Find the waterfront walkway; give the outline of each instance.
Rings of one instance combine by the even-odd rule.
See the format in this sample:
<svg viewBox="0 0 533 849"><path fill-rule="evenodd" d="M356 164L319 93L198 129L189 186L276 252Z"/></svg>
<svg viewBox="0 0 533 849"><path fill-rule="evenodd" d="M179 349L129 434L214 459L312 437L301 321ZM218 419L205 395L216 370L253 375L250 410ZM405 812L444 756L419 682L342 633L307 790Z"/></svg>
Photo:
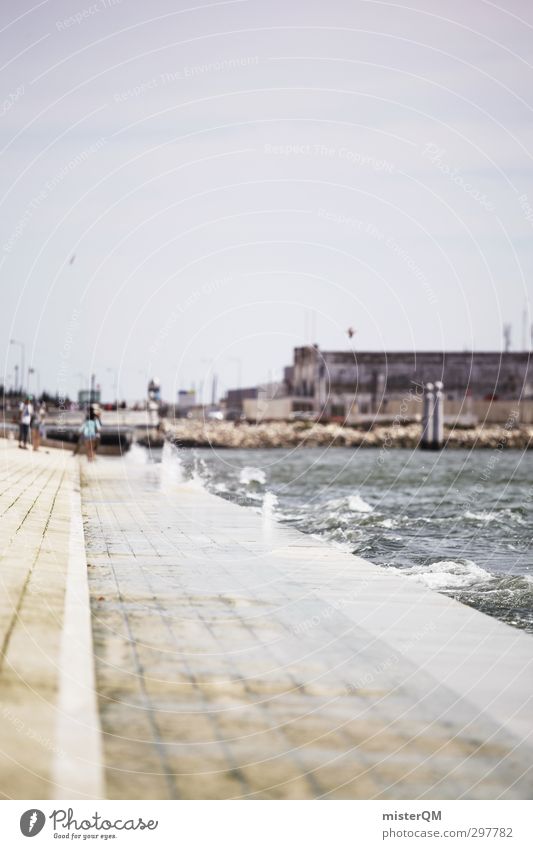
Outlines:
<svg viewBox="0 0 533 849"><path fill-rule="evenodd" d="M0 439L0 794L2 798L27 798L31 799L91 797L102 793L99 725L96 711L85 557L79 490L79 469L70 452L19 450L15 441Z"/></svg>
<svg viewBox="0 0 533 849"><path fill-rule="evenodd" d="M82 486L96 659L108 794L121 797L374 798L531 797L531 751L522 744L533 728L532 693L533 643L530 637L405 579L211 495L196 485L166 483L161 468L109 461L83 467Z"/></svg>
<svg viewBox="0 0 533 849"><path fill-rule="evenodd" d="M9 646L2 671L2 688L7 680L11 720L3 721L1 750L8 748L12 763L1 789L5 796L44 798L57 790L58 776L70 775L75 793L90 796L89 787L113 798L532 798L532 637L421 586L209 494L196 485L174 483L159 466L103 457L93 466L59 452L36 458L11 449L2 456L2 510L9 509L26 476L37 470L51 477L31 540L45 539L55 554L48 564L53 575L41 584L37 604L26 590L28 616L12 616L22 580L30 584L39 573L21 550L23 506L1 537L2 567L15 588L3 603L2 635ZM80 678L92 670L73 673L91 745L80 746L69 716L56 726L58 704L72 704L60 661L65 574L80 572L69 567L72 556L79 562L76 486L80 467L87 575L90 595L98 709ZM47 760L46 749L34 770L20 756L20 745L34 751L35 697L45 708L37 727L56 754ZM37 625L43 602L51 606L49 647L35 658L34 647L43 645ZM53 535L62 505L64 522L74 528L70 546ZM89 785L79 786L74 778L76 762L89 772ZM82 619L83 586L76 584L77 620ZM21 717L18 748L8 740ZM81 659L87 655L86 634L80 627Z"/></svg>

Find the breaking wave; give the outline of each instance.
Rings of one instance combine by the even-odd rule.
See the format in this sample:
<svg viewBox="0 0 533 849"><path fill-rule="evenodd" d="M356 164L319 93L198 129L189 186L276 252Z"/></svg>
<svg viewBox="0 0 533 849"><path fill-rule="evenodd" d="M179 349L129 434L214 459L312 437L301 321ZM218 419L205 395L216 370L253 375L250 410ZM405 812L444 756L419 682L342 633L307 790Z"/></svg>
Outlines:
<svg viewBox="0 0 533 849"><path fill-rule="evenodd" d="M439 561L429 564L424 564L398 569L394 567L394 571L435 590L460 589L493 580L493 576L484 569L471 560L466 559L458 561L449 560Z"/></svg>
<svg viewBox="0 0 533 849"><path fill-rule="evenodd" d="M250 466L246 466L241 471L239 477L240 483L247 486L254 485L264 485L266 482L266 476L263 470Z"/></svg>

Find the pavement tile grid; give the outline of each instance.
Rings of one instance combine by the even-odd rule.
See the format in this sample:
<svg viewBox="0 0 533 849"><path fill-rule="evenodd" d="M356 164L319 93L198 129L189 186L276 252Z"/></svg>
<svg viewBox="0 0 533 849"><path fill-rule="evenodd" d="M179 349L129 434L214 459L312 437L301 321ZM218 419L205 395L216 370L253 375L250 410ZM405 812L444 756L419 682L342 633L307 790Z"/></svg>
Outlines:
<svg viewBox="0 0 533 849"><path fill-rule="evenodd" d="M48 798L52 789L52 765L55 754L56 703L59 683L59 663L70 518L70 489L74 484L78 468L65 465L67 456L60 452L23 455L10 441L2 441L0 448L0 692L0 750L2 754L0 793L5 798Z"/></svg>
<svg viewBox="0 0 533 849"><path fill-rule="evenodd" d="M517 742L435 678L344 614L342 599L356 597L365 572L356 559L317 545L313 540L210 495L194 485L162 487L154 469L109 459L82 469L82 491L96 661L96 676L103 730L107 793L112 798L456 798L529 797L532 785L525 774L531 763L514 747ZM326 603L319 593L324 586L338 591L339 604Z"/></svg>

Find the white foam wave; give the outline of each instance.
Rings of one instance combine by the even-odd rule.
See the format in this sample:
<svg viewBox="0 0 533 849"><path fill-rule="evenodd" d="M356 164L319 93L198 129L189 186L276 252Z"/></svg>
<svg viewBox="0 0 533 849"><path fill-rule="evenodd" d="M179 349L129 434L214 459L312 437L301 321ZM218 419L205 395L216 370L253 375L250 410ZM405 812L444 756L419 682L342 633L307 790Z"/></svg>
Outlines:
<svg viewBox="0 0 533 849"><path fill-rule="evenodd" d="M356 495L349 496L347 501L347 505L350 511L354 512L365 513L370 513L374 509L358 494L354 494Z"/></svg>
<svg viewBox="0 0 533 849"><path fill-rule="evenodd" d="M526 524L520 513L507 508L494 511L481 511L477 512L473 511L466 511L464 515L466 519L481 522L488 523L496 521L503 522L511 522L519 524Z"/></svg>
<svg viewBox="0 0 533 849"><path fill-rule="evenodd" d="M263 517L268 520L275 518L275 509L278 503L278 498L274 493L267 491L265 494L263 499L262 512Z"/></svg>
<svg viewBox="0 0 533 849"><path fill-rule="evenodd" d="M498 518L496 513L488 511L484 512L485 511L479 512L466 511L464 515L466 519L474 520L478 521L489 522L496 520Z"/></svg>
<svg viewBox="0 0 533 849"><path fill-rule="evenodd" d="M244 467L240 473L239 479L240 483L248 486L252 484L265 484L266 480L266 476L263 470L253 467Z"/></svg>
<svg viewBox="0 0 533 849"><path fill-rule="evenodd" d="M357 493L350 496L330 500L324 505L317 505L317 510L322 514L325 508L326 512L331 510L331 517L337 517L339 513L346 513L346 511L362 513L370 513L374 509Z"/></svg>
<svg viewBox="0 0 533 849"><path fill-rule="evenodd" d="M133 442L128 452L125 454L126 462L138 465L145 465L148 461L148 452L142 447L138 443Z"/></svg>
<svg viewBox="0 0 533 849"><path fill-rule="evenodd" d="M418 565L403 569L393 569L398 573L404 575L417 582L425 584L429 588L437 590L466 588L475 584L492 580L494 576L471 560L457 561L446 560L424 565Z"/></svg>
<svg viewBox="0 0 533 849"><path fill-rule="evenodd" d="M198 458L195 454L191 476L186 482L186 486L191 489L198 489L205 490L207 481L209 480L209 476L206 464L204 460Z"/></svg>
<svg viewBox="0 0 533 849"><path fill-rule="evenodd" d="M185 477L183 467L177 451L169 442L165 442L162 451L162 460L160 465L161 485L163 489L183 483Z"/></svg>
<svg viewBox="0 0 533 849"><path fill-rule="evenodd" d="M395 527L396 527L397 523L396 521L390 518L388 518L383 520L378 523L379 526L387 529L391 529Z"/></svg>

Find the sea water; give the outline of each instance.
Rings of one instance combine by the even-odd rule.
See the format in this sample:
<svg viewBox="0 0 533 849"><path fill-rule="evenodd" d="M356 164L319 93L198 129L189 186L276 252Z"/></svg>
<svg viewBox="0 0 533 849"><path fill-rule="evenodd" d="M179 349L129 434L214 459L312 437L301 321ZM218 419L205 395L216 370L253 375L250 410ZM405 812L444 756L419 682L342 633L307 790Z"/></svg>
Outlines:
<svg viewBox="0 0 533 849"><path fill-rule="evenodd" d="M513 625L533 632L533 452L482 450L475 451L449 450L439 453L404 450L326 448L320 449L221 450L201 449L178 452L183 476L200 480L208 490L343 548L438 592L442 592Z"/></svg>

